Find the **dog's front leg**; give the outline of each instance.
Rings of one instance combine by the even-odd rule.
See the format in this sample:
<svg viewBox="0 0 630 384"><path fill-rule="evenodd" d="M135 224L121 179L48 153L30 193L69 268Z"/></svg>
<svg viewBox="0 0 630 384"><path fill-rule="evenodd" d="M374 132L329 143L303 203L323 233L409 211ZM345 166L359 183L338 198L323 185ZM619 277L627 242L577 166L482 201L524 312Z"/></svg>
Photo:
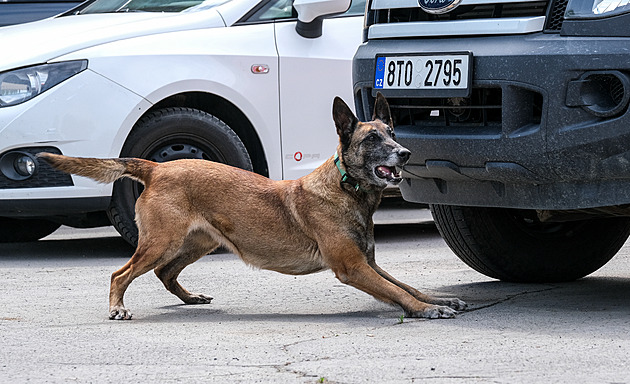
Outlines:
<svg viewBox="0 0 630 384"><path fill-rule="evenodd" d="M369 264L378 274L390 282L400 287L419 300L427 303L439 305L444 305L456 310L463 310L467 308L467 304L463 301L457 298L436 298L422 293L415 288L397 280L379 266L378 266L373 259Z"/></svg>
<svg viewBox="0 0 630 384"><path fill-rule="evenodd" d="M343 241L338 241L327 248L323 246L323 254L329 266L336 276L342 283L347 284L363 291L384 302L399 305L405 312L405 316L410 317L439 318L453 318L457 312L451 307L426 303L419 300L402 288L379 275L367 262L366 257L350 239Z"/></svg>

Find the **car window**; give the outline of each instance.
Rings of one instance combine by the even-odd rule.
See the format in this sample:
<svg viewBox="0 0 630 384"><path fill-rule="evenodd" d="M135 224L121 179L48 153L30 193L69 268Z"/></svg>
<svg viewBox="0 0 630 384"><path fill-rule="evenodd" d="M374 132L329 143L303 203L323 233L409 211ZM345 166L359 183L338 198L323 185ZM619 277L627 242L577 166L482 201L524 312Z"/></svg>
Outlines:
<svg viewBox="0 0 630 384"><path fill-rule="evenodd" d="M265 3L250 16L247 20L247 22L257 22L290 18L296 18L297 14L292 6L293 0L272 0Z"/></svg>
<svg viewBox="0 0 630 384"><path fill-rule="evenodd" d="M77 3L81 1L79 0L0 0L0 3L5 4L13 4L17 3L22 4L36 4L57 3Z"/></svg>
<svg viewBox="0 0 630 384"><path fill-rule="evenodd" d="M211 8L225 3L230 0L96 0L88 4L79 11L80 14L108 13L127 12L175 12L190 11Z"/></svg>
<svg viewBox="0 0 630 384"><path fill-rule="evenodd" d="M260 22L264 21L297 18L297 14L292 5L294 0L271 0L264 4L249 17L247 18L247 22ZM352 0L350 8L342 15L361 15L364 13L366 0Z"/></svg>
<svg viewBox="0 0 630 384"><path fill-rule="evenodd" d="M363 15L365 11L365 6L366 0L353 0L351 3L350 8L343 14L346 15Z"/></svg>

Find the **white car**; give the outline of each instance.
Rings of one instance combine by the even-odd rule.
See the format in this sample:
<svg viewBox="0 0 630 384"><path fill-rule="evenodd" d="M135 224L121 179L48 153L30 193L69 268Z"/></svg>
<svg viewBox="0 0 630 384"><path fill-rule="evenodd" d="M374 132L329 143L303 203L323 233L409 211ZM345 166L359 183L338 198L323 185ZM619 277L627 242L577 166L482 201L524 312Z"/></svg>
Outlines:
<svg viewBox="0 0 630 384"><path fill-rule="evenodd" d="M134 205L142 186L125 179L109 186L55 171L34 156L42 151L85 157L141 157L161 162L181 158L208 159L246 168L274 179L292 179L305 175L334 153L337 139L331 112L333 97L339 95L351 106L353 102L351 72L352 58L362 39L364 0L194 0L182 2L170 0L93 0L57 17L22 25L0 28L0 134L0 242L37 240L53 232L61 224L77 227L92 227L113 224L126 240L135 244Z"/></svg>

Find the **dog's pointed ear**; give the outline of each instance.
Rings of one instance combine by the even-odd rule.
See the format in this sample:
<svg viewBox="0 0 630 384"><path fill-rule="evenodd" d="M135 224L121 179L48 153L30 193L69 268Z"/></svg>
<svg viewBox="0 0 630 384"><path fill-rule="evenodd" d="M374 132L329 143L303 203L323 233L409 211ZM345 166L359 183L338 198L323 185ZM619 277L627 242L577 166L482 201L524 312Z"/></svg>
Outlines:
<svg viewBox="0 0 630 384"><path fill-rule="evenodd" d="M358 119L344 101L339 97L335 97L333 104L333 111L332 109L333 118L342 146L345 147L349 146L352 135L358 122Z"/></svg>
<svg viewBox="0 0 630 384"><path fill-rule="evenodd" d="M376 98L374 112L372 120L379 120L386 124L393 129L393 119L392 121L389 105L385 97L378 91Z"/></svg>

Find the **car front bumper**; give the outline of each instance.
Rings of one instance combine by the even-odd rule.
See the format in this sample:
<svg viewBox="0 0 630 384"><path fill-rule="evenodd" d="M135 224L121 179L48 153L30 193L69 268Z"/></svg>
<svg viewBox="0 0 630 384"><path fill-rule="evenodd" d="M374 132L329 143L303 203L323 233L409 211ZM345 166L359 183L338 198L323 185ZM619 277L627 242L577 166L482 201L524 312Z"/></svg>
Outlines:
<svg viewBox="0 0 630 384"><path fill-rule="evenodd" d="M25 103L10 107L0 108L0 159L5 155L16 151L34 154L40 151L52 151L70 156L89 157L118 157L125 138L137 118L150 107L150 102L88 69ZM75 212L86 212L102 210L107 207L112 189L112 185L104 185L83 177L69 176L65 179L63 175L39 161L36 174L25 180L14 180L0 172L0 216L12 217L31 216L63 215Z"/></svg>
<svg viewBox="0 0 630 384"><path fill-rule="evenodd" d="M417 53L471 52L473 56L473 80L471 98L421 98L414 95L383 91L392 109L398 141L413 152L410 161L404 169L406 180L400 187L405 199L425 203L539 209L577 209L630 203L630 114L627 107L630 96L630 56L627 51L630 38L565 37L556 34L537 33L532 35L414 40L372 40L360 47L355 57L353 70L356 108L361 119L370 118L375 94L373 86L376 55L406 55ZM612 81L617 89L608 86Z"/></svg>

